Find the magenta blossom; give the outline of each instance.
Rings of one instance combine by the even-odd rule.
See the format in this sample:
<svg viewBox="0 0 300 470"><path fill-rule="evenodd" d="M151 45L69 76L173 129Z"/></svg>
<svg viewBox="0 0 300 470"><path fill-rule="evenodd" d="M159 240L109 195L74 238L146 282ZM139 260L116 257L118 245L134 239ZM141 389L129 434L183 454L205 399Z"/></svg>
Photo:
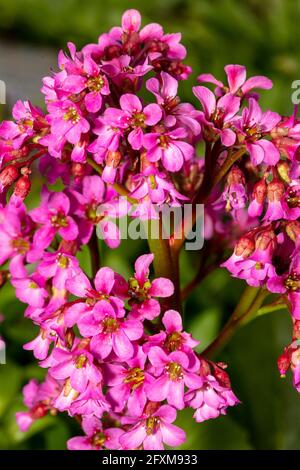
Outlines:
<svg viewBox="0 0 300 470"><path fill-rule="evenodd" d="M133 450L141 447L145 450L164 450L164 443L169 446L179 446L185 441L185 432L178 427L172 424L176 418L176 411L173 407L166 405L159 407L154 407L150 402L148 407L147 405L144 412L139 418L127 418L124 422L133 426L119 438L123 450Z"/></svg>
<svg viewBox="0 0 300 470"><path fill-rule="evenodd" d="M216 95L219 96L228 92L232 94L236 94L241 97L243 96L247 97L255 96L256 98L257 95L253 93L249 93L253 88L270 89L273 85L271 80L264 76L254 76L246 80L246 66L230 64L225 66L224 69L227 76L228 86L223 84L222 82L217 79L211 74L202 74L198 76L198 80L200 83L205 82L214 84L217 87L215 91Z"/></svg>
<svg viewBox="0 0 300 470"><path fill-rule="evenodd" d="M159 133L157 132L146 134L143 140L143 144L147 151L147 157L150 162L155 162L161 160L162 163L165 169L171 172L176 172L180 170L185 162L192 158L195 149L188 143L181 139L187 138L187 131L183 128L177 128L171 131Z"/></svg>
<svg viewBox="0 0 300 470"><path fill-rule="evenodd" d="M78 235L78 228L76 223L73 218L69 215L70 211L70 202L68 197L62 192L51 192L44 190L42 194L42 200L39 207L31 210L30 215L33 220L40 225L34 236L34 243L38 248L43 249L48 247L56 234L57 233L65 240L71 241L76 239Z"/></svg>
<svg viewBox="0 0 300 470"><path fill-rule="evenodd" d="M98 367L93 363L94 359L92 355L85 349L81 349L77 347L71 352L58 348L54 349L51 354L51 359L53 363L49 370L50 375L56 379L62 380L65 379L70 378L70 384L75 390L81 393L85 391L89 382L96 385L102 380L102 374Z"/></svg>
<svg viewBox="0 0 300 470"><path fill-rule="evenodd" d="M90 450L113 449L120 449L120 445L119 440L123 433L122 429L118 428L107 428L103 429L101 421L97 418L92 416L90 417L84 417L82 421L82 428L86 435L84 436L77 436L72 438L68 440L67 444L68 450Z"/></svg>
<svg viewBox="0 0 300 470"><path fill-rule="evenodd" d="M146 388L146 392L148 399L155 402L159 402L166 399L168 403L178 409L184 409L184 400L185 386L189 389L193 390L202 386L202 378L194 373L189 371L189 358L184 352L176 351L167 354L160 348L155 346L150 349L148 355L149 359L154 368L154 373L158 378Z"/></svg>
<svg viewBox="0 0 300 470"><path fill-rule="evenodd" d="M261 108L255 99L251 98L249 100L249 107L243 109L242 116L234 118L234 125L236 128L240 141L244 140L251 159L252 164L256 166L262 163L269 165L274 165L280 160L280 153L274 144L269 140L264 138L280 121L280 115L271 111L262 112Z"/></svg>
<svg viewBox="0 0 300 470"><path fill-rule="evenodd" d="M236 139L236 133L230 128L231 126L232 120L239 110L240 106L240 99L232 94L226 94L217 100L215 96L208 88L201 86L195 86L193 90L194 95L198 98L203 108L203 112L201 112L200 119L204 132L204 136L207 136L209 140L215 140L216 136L220 136L222 144L227 147L228 147L234 144Z"/></svg>
<svg viewBox="0 0 300 470"><path fill-rule="evenodd" d="M138 150L143 146L143 130L148 126L153 126L159 122L162 116L162 109L156 104L149 104L143 108L141 101L134 94L123 94L120 99L120 106L124 113L121 118L127 125L130 129L132 129L128 135L128 141L133 149Z"/></svg>
<svg viewBox="0 0 300 470"><path fill-rule="evenodd" d="M159 302L152 297L160 297L164 298L172 295L174 291L173 283L168 278L157 278L152 281L149 280L149 268L154 258L154 254L149 254L147 255L143 255L138 258L135 263L135 271L134 276L129 279L129 291L130 301L132 308L130 316L133 318L145 319L152 320L160 314L160 307Z"/></svg>
<svg viewBox="0 0 300 470"><path fill-rule="evenodd" d="M146 404L147 399L144 387L154 381L151 375L145 371L145 365L147 357L141 347L137 346L133 358L129 360L125 366L116 363L106 365L105 372L105 380L109 388L107 396L109 402L112 406L115 412L121 412L126 405L131 415L140 416Z"/></svg>

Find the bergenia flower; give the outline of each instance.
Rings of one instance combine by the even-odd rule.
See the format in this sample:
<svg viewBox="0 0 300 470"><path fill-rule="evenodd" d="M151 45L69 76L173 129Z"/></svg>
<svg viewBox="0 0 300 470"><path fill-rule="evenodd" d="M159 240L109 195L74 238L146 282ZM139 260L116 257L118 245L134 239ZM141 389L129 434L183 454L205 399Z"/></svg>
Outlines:
<svg viewBox="0 0 300 470"><path fill-rule="evenodd" d="M185 441L185 432L178 427L172 424L176 418L176 411L173 407L166 405L160 407L153 412L151 412L151 404L144 412L141 417L123 420L126 424L130 424L133 426L119 438L123 450L128 450L129 449L133 450L141 447L145 450L164 450L164 443L169 446L179 446Z"/></svg>

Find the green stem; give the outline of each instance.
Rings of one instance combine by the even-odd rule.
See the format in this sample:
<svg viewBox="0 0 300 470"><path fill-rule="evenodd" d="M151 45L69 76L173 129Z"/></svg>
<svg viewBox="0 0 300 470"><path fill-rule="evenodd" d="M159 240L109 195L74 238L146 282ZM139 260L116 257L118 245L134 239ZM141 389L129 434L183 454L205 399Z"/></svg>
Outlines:
<svg viewBox="0 0 300 470"><path fill-rule="evenodd" d="M159 236L155 238L151 238L151 219L147 225L148 233L148 243L150 250L154 255L154 265L155 275L158 277L165 277L171 280L174 285L174 293L170 298L163 299L162 303L163 309L167 309L171 308L182 312L181 304L179 274L179 267L178 262L172 257L168 239L163 238L162 233L162 222L160 217L159 230Z"/></svg>
<svg viewBox="0 0 300 470"><path fill-rule="evenodd" d="M88 244L90 253L91 265L92 276L95 277L96 273L100 269L101 265L100 252L96 230L94 230L91 238Z"/></svg>
<svg viewBox="0 0 300 470"><path fill-rule="evenodd" d="M213 356L225 346L239 327L246 324L255 317L263 302L268 293L266 290L259 288L248 286L243 293L238 304L233 313L217 337L201 354L205 357L209 358Z"/></svg>
<svg viewBox="0 0 300 470"><path fill-rule="evenodd" d="M259 316L263 315L277 311L286 309L288 308L286 303L280 300L277 302L275 302L271 304L266 305L260 308L257 313L257 316Z"/></svg>

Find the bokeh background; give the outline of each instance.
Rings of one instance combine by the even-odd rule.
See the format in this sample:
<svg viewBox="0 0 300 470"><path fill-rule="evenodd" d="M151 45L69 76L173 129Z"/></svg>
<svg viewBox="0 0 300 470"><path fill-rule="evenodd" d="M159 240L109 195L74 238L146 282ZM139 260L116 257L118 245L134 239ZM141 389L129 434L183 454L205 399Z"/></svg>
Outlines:
<svg viewBox="0 0 300 470"><path fill-rule="evenodd" d="M42 105L42 97L39 92L41 77L49 73L50 67L55 68L57 51L71 39L79 47L88 42L95 42L100 33L119 23L122 12L128 8L137 8L143 13L143 22L161 22L167 32L181 31L188 51L188 61L194 71L190 79L180 85L183 99L192 100L191 87L199 73L210 72L223 79L223 66L228 63L238 63L247 65L249 74L267 74L274 82L274 90L262 93L262 105L283 113L292 113L291 83L300 78L300 0L163 0L124 1L120 0L0 0L0 79L5 80L7 87L7 106L0 106L0 116L7 116L14 101L19 98L30 99L37 104ZM228 363L233 387L243 404L228 412L227 416L201 424L194 423L189 412L181 413L177 423L187 430L188 438L182 449L300 449L300 396L293 390L290 377L284 380L280 379L276 366L277 357L289 340L291 325L287 311L281 311L257 319L239 331L217 358ZM13 290L7 286L0 291L0 311L5 319L0 326L0 330L7 343L7 365L0 365L0 449L64 449L66 439L81 432L68 416L47 417L36 423L27 434L19 433L13 414L22 408L21 387L31 378L43 379L43 371L37 365L30 352L23 351L22 345L36 336L36 328L21 316L25 307L15 300ZM211 342L232 311L244 286L241 282L232 280L224 270L217 270L208 277L189 299L186 305L185 325L201 343L200 350ZM104 262L124 275L130 275L133 260L147 248L140 242L125 242L117 251L101 249ZM192 278L196 262L194 254L182 258L182 285ZM90 262L88 252L83 250L80 256L81 263L88 271ZM37 202L39 180L29 204L33 206Z"/></svg>

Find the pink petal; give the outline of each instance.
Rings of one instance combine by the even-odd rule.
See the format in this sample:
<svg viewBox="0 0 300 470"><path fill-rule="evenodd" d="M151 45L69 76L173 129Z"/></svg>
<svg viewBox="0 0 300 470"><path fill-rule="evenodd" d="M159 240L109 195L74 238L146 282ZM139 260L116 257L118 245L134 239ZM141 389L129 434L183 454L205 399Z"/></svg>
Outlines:
<svg viewBox="0 0 300 470"><path fill-rule="evenodd" d="M177 311L173 310L169 310L165 312L165 313L162 320L163 323L167 332L170 333L177 331L177 332L181 332L182 330L182 320L181 316Z"/></svg>
<svg viewBox="0 0 300 470"><path fill-rule="evenodd" d="M224 69L227 75L230 92L234 94L235 93L237 92L239 88L243 85L246 79L246 69L244 66L238 65L226 65Z"/></svg>
<svg viewBox="0 0 300 470"><path fill-rule="evenodd" d="M216 99L214 94L207 88L203 86L197 86L193 87L193 94L200 100L198 101L200 101L206 116L208 118L211 116L214 111L216 107Z"/></svg>

